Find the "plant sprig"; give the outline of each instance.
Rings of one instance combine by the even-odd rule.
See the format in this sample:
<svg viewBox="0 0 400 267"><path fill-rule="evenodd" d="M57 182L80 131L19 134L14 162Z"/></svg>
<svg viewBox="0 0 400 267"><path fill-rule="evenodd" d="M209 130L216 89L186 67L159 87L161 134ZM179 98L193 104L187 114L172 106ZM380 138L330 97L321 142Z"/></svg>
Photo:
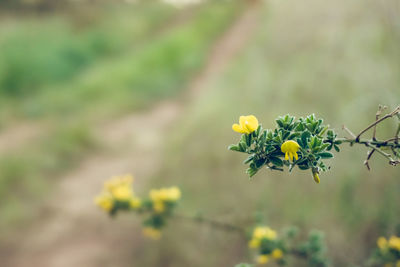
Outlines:
<svg viewBox="0 0 400 267"><path fill-rule="evenodd" d="M380 118L385 107L379 106L375 121L359 132L358 136L354 134L346 127L342 126L351 136L351 138L338 138L337 133L327 125L323 124L323 119L319 118L312 114L304 118L298 118L288 115L276 118L276 128L272 130L270 129L264 129L258 124L258 120L253 115L240 117L240 124L235 124L233 129L242 134L239 142L228 147L229 150L250 154L243 163L248 165L247 173L251 178L264 166L271 170L284 171L286 166L290 173L296 165L301 170L311 170L314 180L319 183L319 173L329 169L324 160L333 158L333 150L340 153L340 146L344 143L349 143L351 147L355 144L361 144L371 149L370 150L364 163L368 169L370 169L369 162L374 153L378 153L388 159L390 165L395 166L400 164L400 106L389 113ZM376 138L376 126L388 118L398 117L398 127L393 137L383 141ZM373 135L371 139L361 139L361 135L373 128Z"/></svg>

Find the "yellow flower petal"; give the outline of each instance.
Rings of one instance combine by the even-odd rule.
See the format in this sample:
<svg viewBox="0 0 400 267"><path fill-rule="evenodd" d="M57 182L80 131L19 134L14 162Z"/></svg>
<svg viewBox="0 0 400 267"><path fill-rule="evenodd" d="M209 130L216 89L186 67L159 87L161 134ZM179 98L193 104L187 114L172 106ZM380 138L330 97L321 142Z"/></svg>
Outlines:
<svg viewBox="0 0 400 267"><path fill-rule="evenodd" d="M282 144L281 149L282 153L285 153L285 160L289 160L293 161L293 156L297 161L298 159L297 151L299 150L300 146L298 143L292 140L287 140L289 141L286 141Z"/></svg>
<svg viewBox="0 0 400 267"><path fill-rule="evenodd" d="M400 237L392 236L391 236L388 242L388 246L393 249L400 251Z"/></svg>
<svg viewBox="0 0 400 267"><path fill-rule="evenodd" d="M250 240L248 245L249 245L250 248L256 248L260 247L261 242L260 241L259 239L254 239L254 238Z"/></svg>
<svg viewBox="0 0 400 267"><path fill-rule="evenodd" d="M377 245L379 249L380 247L381 251L382 249L386 249L387 247L387 241L385 237L379 237L377 241Z"/></svg>
<svg viewBox="0 0 400 267"><path fill-rule="evenodd" d="M266 255L259 255L257 259L258 264L264 264L268 263L269 259L270 258Z"/></svg>
<svg viewBox="0 0 400 267"><path fill-rule="evenodd" d="M236 132L243 134L246 133L246 129L245 131L239 124L233 124L232 127L232 129Z"/></svg>
<svg viewBox="0 0 400 267"><path fill-rule="evenodd" d="M232 125L232 129L237 132L244 134L249 134L253 132L258 129L259 124L257 119L254 115L250 115L248 116L240 116L239 120L239 124L234 124Z"/></svg>
<svg viewBox="0 0 400 267"><path fill-rule="evenodd" d="M272 258L277 259L281 259L283 257L283 253L281 249L274 249L271 254Z"/></svg>
<svg viewBox="0 0 400 267"><path fill-rule="evenodd" d="M249 133L251 133L258 129L259 124L257 118L255 116L251 115L248 116L246 116L245 119L244 125L242 125L242 127L247 129Z"/></svg>

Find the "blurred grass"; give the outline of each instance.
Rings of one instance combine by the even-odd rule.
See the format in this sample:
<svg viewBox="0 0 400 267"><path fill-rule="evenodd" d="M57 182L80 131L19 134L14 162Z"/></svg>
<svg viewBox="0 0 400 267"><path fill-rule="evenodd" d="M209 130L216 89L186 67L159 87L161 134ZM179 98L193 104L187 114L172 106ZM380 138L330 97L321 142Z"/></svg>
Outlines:
<svg viewBox="0 0 400 267"><path fill-rule="evenodd" d="M186 83L194 72L202 66L210 44L227 25L238 9L238 5L233 5L228 8L225 4L216 3L200 7L187 22L159 34L137 47L133 46L118 56L99 62L73 79L66 82L41 87L40 93L30 95L26 100L19 98L17 102L6 101L5 105L9 110L13 110L20 117L61 117L83 115L89 117L94 114L97 118L100 111L103 116L142 107L157 99L176 94ZM51 64L43 66L45 75L53 75L48 70ZM42 60L33 57L32 64L36 64ZM157 13L150 9L148 13L157 18ZM12 58L11 61L19 63L17 59ZM90 56L87 52L82 52L83 55ZM24 71L16 75L24 76ZM52 55L44 51L44 55ZM13 81L18 80L11 77ZM8 87L13 91L12 87Z"/></svg>
<svg viewBox="0 0 400 267"><path fill-rule="evenodd" d="M153 34L156 28L160 27L169 18L176 13L173 8L164 5L160 5L153 1L133 5L127 5L117 8L112 6L108 11L97 8L98 16L87 22L76 22L77 16L71 17L61 14L45 16L39 20L35 17L22 20L8 20L1 28L0 51L0 92L3 96L28 97L36 94L45 89L45 85L62 83L78 74L84 69L95 63L100 59L126 50L138 45Z"/></svg>
<svg viewBox="0 0 400 267"><path fill-rule="evenodd" d="M46 135L29 147L25 148L21 151L13 151L0 157L0 214L2 214L2 219L0 223L0 227L2 235L10 231L10 228L14 227L25 220L32 218L35 214L34 204L48 194L61 171L65 171L73 167L86 155L98 147L95 137L90 129L83 125L66 125Z"/></svg>
<svg viewBox="0 0 400 267"><path fill-rule="evenodd" d="M228 5L221 3L212 3L198 6L193 10L180 10L182 16L187 12L193 16L169 28L163 28L170 19L171 7L159 3L155 5L140 4L133 14L128 13L133 10L119 11L107 20L112 20L107 31L101 28L93 28L74 37L64 22L53 24L51 18L33 26L21 22L9 34L13 37L4 36L0 42L8 49L0 52L4 53L2 82L0 88L3 121L19 118L28 118L45 119L49 126L42 129L41 139L0 157L0 212L3 218L0 225L6 231L17 222L22 221L34 213L28 211L36 200L42 198L51 187L54 180L63 171L70 169L97 147L95 129L97 125L122 113L142 108L163 98L174 96L183 89L191 78L203 65L213 42L230 23L239 10L240 4ZM107 47L110 54L99 52L98 56L93 44L97 30L106 43L99 45ZM119 32L119 24L113 20L118 14L126 16L139 15L134 19L120 18L123 29ZM35 28L34 33L43 25L47 25L39 35L31 34L31 27ZM19 53L26 43L30 43L24 54ZM113 40L114 34L120 34L119 38L125 40ZM163 29L152 36L153 28Z"/></svg>
<svg viewBox="0 0 400 267"><path fill-rule="evenodd" d="M364 147L352 149L346 146L330 164L333 169L321 175L321 184L315 184L310 173L294 170L292 174L262 171L249 181L243 164L244 155L226 150L229 144L237 142L239 136L231 130L231 125L243 114L255 114L266 128L273 128L275 117L288 113L299 117L314 113L323 118L343 136L340 125L344 124L356 132L373 120L378 104L386 104L392 108L399 103L400 68L399 35L393 34L394 29L381 20L387 15L379 3L360 1L350 3L345 1L321 2L311 0L306 3L295 1L269 1L264 6L256 35L248 48L219 81L211 85L201 99L191 104L175 131L171 132L166 153L168 160L152 182L151 187L173 184L179 185L183 192L182 211L189 213L202 212L206 216L238 224L254 220L256 213L262 213L266 223L277 229L290 225L298 225L304 232L316 228L325 232L334 266L346 266L363 262L374 246L377 236L388 234L400 220L400 193L399 169L389 166L385 160L375 156L372 162L372 171L368 172L363 164L367 152ZM153 266L165 261L170 266L232 266L246 258L246 244L243 240L196 225L189 226L176 225L172 223L156 252L154 245L147 245L135 255L135 264ZM394 132L394 122L378 129L382 137ZM299 263L292 263L296 266L304 266ZM146 251L151 251L154 259Z"/></svg>

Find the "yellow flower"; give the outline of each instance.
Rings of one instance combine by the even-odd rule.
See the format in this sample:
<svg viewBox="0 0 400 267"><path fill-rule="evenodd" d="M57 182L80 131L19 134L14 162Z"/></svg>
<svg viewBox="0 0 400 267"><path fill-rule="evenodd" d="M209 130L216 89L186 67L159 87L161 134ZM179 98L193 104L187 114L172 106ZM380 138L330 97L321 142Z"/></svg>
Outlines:
<svg viewBox="0 0 400 267"><path fill-rule="evenodd" d="M379 237L377 241L377 245L379 248L379 249L383 250L387 248L387 241L385 237Z"/></svg>
<svg viewBox="0 0 400 267"><path fill-rule="evenodd" d="M116 176L112 177L109 181L105 182L104 187L105 191L108 191L116 200L121 201L126 201L130 200L133 196L133 191L132 187L133 181L133 177L130 175L126 175L122 176Z"/></svg>
<svg viewBox="0 0 400 267"><path fill-rule="evenodd" d="M253 232L253 239L261 239L265 238L271 240L275 240L277 237L277 232L268 227L256 227Z"/></svg>
<svg viewBox="0 0 400 267"><path fill-rule="evenodd" d="M133 182L133 178L132 175L126 174L128 175L118 176L114 176L109 180L104 183L104 185L105 189L110 190L111 190L115 187L124 186L132 186Z"/></svg>
<svg viewBox="0 0 400 267"><path fill-rule="evenodd" d="M144 228L143 229L143 234L148 237L154 240L159 240L161 237L161 231L152 227L146 227Z"/></svg>
<svg viewBox="0 0 400 267"><path fill-rule="evenodd" d="M282 152L285 153L285 160L289 160L289 157L293 162L293 156L297 161L298 159L297 151L299 150L300 146L297 142L292 140L287 140L289 141L286 141L282 144L281 149Z"/></svg>
<svg viewBox="0 0 400 267"><path fill-rule="evenodd" d="M400 267L400 261L399 259L396 263L396 267Z"/></svg>
<svg viewBox="0 0 400 267"><path fill-rule="evenodd" d="M137 209L141 207L141 200L138 198L132 198L130 201L130 207L134 209Z"/></svg>
<svg viewBox="0 0 400 267"><path fill-rule="evenodd" d="M162 188L158 190L155 189L151 190L149 194L152 201L155 202L175 202L180 199L181 195L181 193L178 187L171 187L169 188Z"/></svg>
<svg viewBox="0 0 400 267"><path fill-rule="evenodd" d="M272 258L277 259L281 259L283 257L283 253L281 249L274 249L271 254Z"/></svg>
<svg viewBox="0 0 400 267"><path fill-rule="evenodd" d="M392 236L391 236L388 242L388 246L393 249L400 251L400 237Z"/></svg>
<svg viewBox="0 0 400 267"><path fill-rule="evenodd" d="M180 199L181 197L181 192L179 188L175 186L170 188L169 188L168 192L169 198L171 201L176 201Z"/></svg>
<svg viewBox="0 0 400 267"><path fill-rule="evenodd" d="M116 187L111 190L111 193L116 200L121 201L126 201L132 198L133 196L133 190L129 187L125 185L121 185Z"/></svg>
<svg viewBox="0 0 400 267"><path fill-rule="evenodd" d="M113 199L111 195L105 192L102 193L102 194L95 198L95 204L97 205L105 211L108 212L113 208L114 203Z"/></svg>
<svg viewBox="0 0 400 267"><path fill-rule="evenodd" d="M165 206L163 202L161 201L156 201L154 202L153 203L153 210L158 213L161 213L165 211Z"/></svg>
<svg viewBox="0 0 400 267"><path fill-rule="evenodd" d="M268 255L267 255L261 254L263 255L259 255L257 259L257 263L260 264L264 264L268 263L269 259Z"/></svg>
<svg viewBox="0 0 400 267"><path fill-rule="evenodd" d="M249 245L250 248L256 248L260 247L261 242L260 241L259 239L254 239L254 238L250 240L248 245Z"/></svg>
<svg viewBox="0 0 400 267"><path fill-rule="evenodd" d="M259 125L258 121L256 117L252 115L248 115L250 116L240 116L239 120L239 124L234 124L232 125L232 129L237 132L244 134L249 134L253 132L257 129Z"/></svg>

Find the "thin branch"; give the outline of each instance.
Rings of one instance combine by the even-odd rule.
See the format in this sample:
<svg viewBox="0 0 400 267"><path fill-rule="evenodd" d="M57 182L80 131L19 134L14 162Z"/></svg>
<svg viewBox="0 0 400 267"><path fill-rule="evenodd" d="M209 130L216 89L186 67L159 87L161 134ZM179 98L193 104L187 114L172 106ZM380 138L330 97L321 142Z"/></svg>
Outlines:
<svg viewBox="0 0 400 267"><path fill-rule="evenodd" d="M342 125L342 129L346 131L347 133L353 137L354 140L356 138L355 134L344 125Z"/></svg>
<svg viewBox="0 0 400 267"><path fill-rule="evenodd" d="M344 143L349 143L353 144L356 143L365 145L370 144L379 147L387 147L400 148L400 143L396 144L394 141L397 139L395 138L391 138L387 140L383 141L378 141L380 140L375 141L371 140L361 139L357 141L356 139L342 138L338 138L334 140L340 141Z"/></svg>
<svg viewBox="0 0 400 267"><path fill-rule="evenodd" d="M209 226L210 227L230 232L236 232L241 234L245 234L246 230L242 227L227 223L218 221L200 216L192 216L180 214L174 214L173 216L176 218L185 220L186 221L190 221L192 222L204 224Z"/></svg>
<svg viewBox="0 0 400 267"><path fill-rule="evenodd" d="M383 110L384 110L388 107L386 106L379 105L378 108L378 110L375 117L377 119L374 121L378 121L380 115L382 114ZM375 125L373 131L373 135L372 139L375 141L376 141L376 126L378 125Z"/></svg>
<svg viewBox="0 0 400 267"><path fill-rule="evenodd" d="M372 151L368 151L367 157L365 161L364 160L364 164L367 168L369 172L370 170L369 161L372 156L376 150L374 149L370 150Z"/></svg>
<svg viewBox="0 0 400 267"><path fill-rule="evenodd" d="M362 134L364 133L373 127L385 120L394 116L399 113L400 113L400 106L397 107L397 108L390 113L387 114L381 118L377 120L373 123L371 124L359 133L356 137L356 142L358 142Z"/></svg>

